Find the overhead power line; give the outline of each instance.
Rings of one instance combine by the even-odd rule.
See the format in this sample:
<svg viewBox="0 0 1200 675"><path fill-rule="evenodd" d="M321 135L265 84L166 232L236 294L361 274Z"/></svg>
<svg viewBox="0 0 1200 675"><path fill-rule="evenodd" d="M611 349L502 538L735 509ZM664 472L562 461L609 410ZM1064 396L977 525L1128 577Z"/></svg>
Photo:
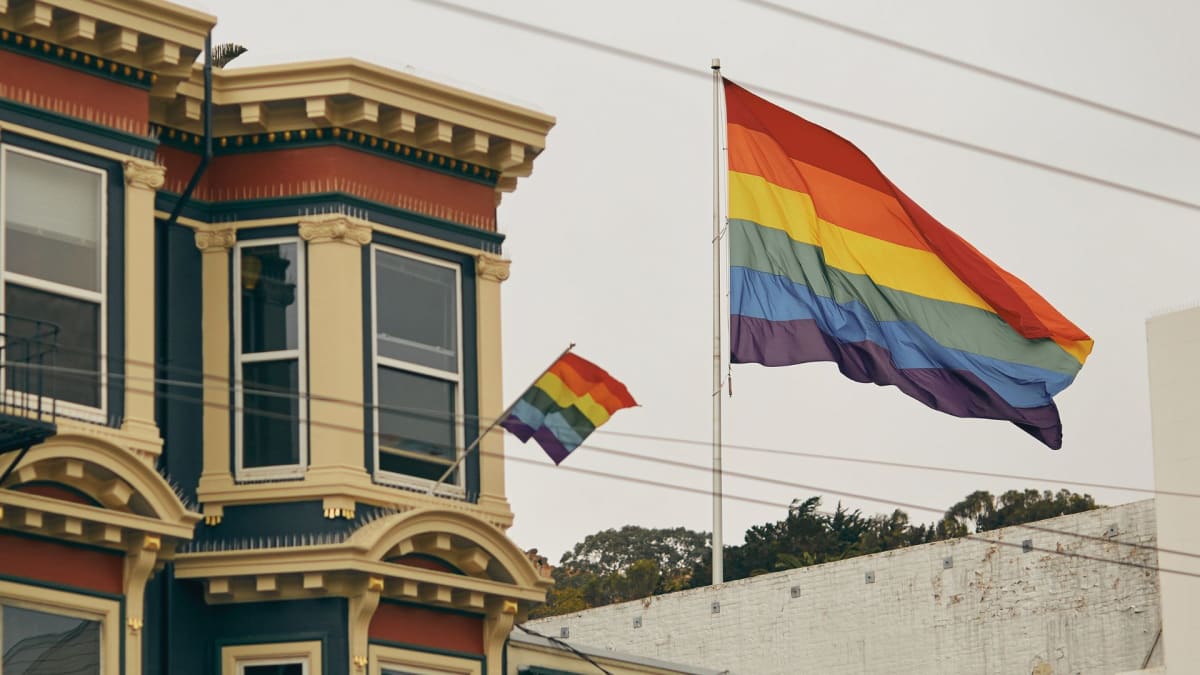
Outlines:
<svg viewBox="0 0 1200 675"><path fill-rule="evenodd" d="M831 495L853 498L934 513L944 513L942 509L898 501L893 499L786 481L756 475L726 471L727 475L740 478L818 492ZM1095 540L1127 547L1200 559L1200 554L1129 542L1122 542L1107 538L1025 524L1017 526L1050 534L1087 540ZM632 483L709 496L710 492L704 489L575 467L556 466L557 470L615 479ZM192 404L202 407L234 413L245 413L245 408L239 408L228 403L209 402L193 397L128 387L128 390ZM580 446L590 452L620 455L644 461L706 471L707 467L589 445ZM306 425L352 433L362 433L363 429L353 426L323 422L308 419ZM479 449L479 454L516 462L546 467L544 462ZM779 502L724 493L724 497L741 502L783 508L788 506ZM253 414L258 417L287 420L296 419L286 414L255 410ZM1124 564L1129 562L1078 554L1082 558ZM1199 577L1200 575L1182 571L1162 570L1166 573L1175 573ZM79 374L75 369L46 368L51 370ZM1132 566L1151 569L1151 566L1136 564ZM425 416L423 410L416 415ZM964 538L974 538L971 534ZM1006 546L1004 542L994 542Z"/></svg>
<svg viewBox="0 0 1200 675"><path fill-rule="evenodd" d="M724 443L726 449L818 460L919 471L933 472L1091 488L1116 490L1140 494L1169 496L1195 499L1200 497L1200 493L1157 489L1052 477L1044 477L891 461L759 446ZM473 420L485 426L495 422L495 418L463 413L456 414L409 407L372 404L311 393L298 394L271 392L270 397L327 403L380 412L423 416L436 419L453 419L458 422ZM232 390L235 385L228 377L206 374L201 371L180 366L129 359L123 361L130 364L159 368L171 372L197 376L201 382L169 378L122 375L123 380L152 382L159 385L198 389L206 388L202 381L215 382ZM711 441L671 436L615 431L599 428L594 433L600 435L677 444L709 447ZM44 369L84 376L95 376L96 372L60 367L39 366ZM59 346L60 351L93 355L91 351Z"/></svg>
<svg viewBox="0 0 1200 675"><path fill-rule="evenodd" d="M1120 108L982 66L843 23L768 0L741 0L742 2L828 28L869 41L913 54L976 74L1024 88L1074 104L1093 109L1110 115L1196 140L1200 140L1200 133Z"/></svg>
<svg viewBox="0 0 1200 675"><path fill-rule="evenodd" d="M738 79L739 83L750 89L777 99L785 100L940 143L965 149L981 154L1061 175L1092 184L1179 207L1200 211L1200 203L1194 202L1063 167L935 133L808 98L801 97L776 89ZM702 68L685 66L652 56L492 13L440 0L415 0L420 2L496 24L533 34L693 77L711 78L711 70L706 66Z"/></svg>

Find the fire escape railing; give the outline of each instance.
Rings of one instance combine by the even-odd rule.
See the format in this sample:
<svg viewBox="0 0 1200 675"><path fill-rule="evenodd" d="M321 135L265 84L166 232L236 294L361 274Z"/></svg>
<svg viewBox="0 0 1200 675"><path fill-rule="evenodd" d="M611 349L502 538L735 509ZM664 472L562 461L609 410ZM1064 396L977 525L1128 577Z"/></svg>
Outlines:
<svg viewBox="0 0 1200 675"><path fill-rule="evenodd" d="M22 451L5 469L0 479L1 486L30 448L56 433L57 404L53 389L56 378L56 359L58 348L59 326L49 322L0 313L0 455L17 450Z"/></svg>

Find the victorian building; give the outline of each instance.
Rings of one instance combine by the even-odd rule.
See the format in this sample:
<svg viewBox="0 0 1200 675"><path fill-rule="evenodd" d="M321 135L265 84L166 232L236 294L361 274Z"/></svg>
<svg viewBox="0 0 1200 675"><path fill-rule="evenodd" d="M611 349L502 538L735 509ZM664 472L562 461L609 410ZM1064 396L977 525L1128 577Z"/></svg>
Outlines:
<svg viewBox="0 0 1200 675"><path fill-rule="evenodd" d="M529 174L554 120L546 115L359 61L341 60L224 70L210 65L212 16L157 0L0 0L0 588L1 673L317 675L324 673L503 673L509 632L545 594L551 580L504 534L514 518L506 499L501 436L489 433L462 463L455 462L501 408L500 284L509 275L495 218L500 196Z"/></svg>

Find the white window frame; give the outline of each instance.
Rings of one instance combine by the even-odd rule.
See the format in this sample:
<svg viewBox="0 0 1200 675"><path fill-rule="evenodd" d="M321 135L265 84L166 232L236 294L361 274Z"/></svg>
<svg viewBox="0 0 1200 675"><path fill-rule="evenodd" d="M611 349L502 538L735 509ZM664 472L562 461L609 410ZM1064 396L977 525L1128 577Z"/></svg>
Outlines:
<svg viewBox="0 0 1200 675"><path fill-rule="evenodd" d="M0 314L5 312L6 287L9 281L40 291L97 304L99 308L99 339L97 359L99 367L99 408L87 406L73 402L51 399L59 415L102 424L107 423L108 397L107 309L108 211L108 171L92 166L15 146L0 144ZM99 269L100 291L90 291L6 271L4 258L8 249L7 230L7 201L6 196L7 156L11 152L96 174L100 177L100 230L97 243L100 260ZM4 391L5 401L11 400L5 388L4 378L0 378L0 391ZM0 331L6 329L0 316Z"/></svg>
<svg viewBox="0 0 1200 675"><path fill-rule="evenodd" d="M100 626L100 675L115 675L120 672L120 605L117 601L48 588L32 586L0 580L0 606L5 605L98 622ZM4 629L0 619L0 632ZM4 666L0 662L0 675ZM3 638L0 633L0 645Z"/></svg>
<svg viewBox="0 0 1200 675"><path fill-rule="evenodd" d="M461 265L385 245L371 244L370 251L371 373L373 392L373 452L375 477L382 483L396 486L429 488L435 481L401 473L386 471L381 468L380 417L379 368L386 367L451 382L455 385L454 435L455 460L463 453L464 423L464 359L462 277ZM457 372L455 373L380 355L378 345L378 283L376 259L379 252L407 258L453 270L455 274L455 316L457 336ZM456 469L439 490L458 496L465 496L465 462L459 462Z"/></svg>
<svg viewBox="0 0 1200 675"><path fill-rule="evenodd" d="M308 443L307 304L307 249L303 240L298 237L261 238L238 241L234 246L232 259L233 275L233 308L234 364L234 416L235 480L252 481L302 477L308 465ZM242 354L242 275L241 266L243 249L281 244L295 244L297 252L296 287L297 315L297 348L249 354ZM243 364L295 359L298 364L298 393L299 456L297 464L247 468L243 466L244 452L243 446L244 404Z"/></svg>
<svg viewBox="0 0 1200 675"><path fill-rule="evenodd" d="M481 660L374 644L369 644L368 651L370 666L368 675L383 675L385 669L398 671L415 675L483 675L483 666Z"/></svg>
<svg viewBox="0 0 1200 675"><path fill-rule="evenodd" d="M302 664L304 675L322 675L322 641L307 641L234 645L221 647L221 675L245 675L246 666Z"/></svg>

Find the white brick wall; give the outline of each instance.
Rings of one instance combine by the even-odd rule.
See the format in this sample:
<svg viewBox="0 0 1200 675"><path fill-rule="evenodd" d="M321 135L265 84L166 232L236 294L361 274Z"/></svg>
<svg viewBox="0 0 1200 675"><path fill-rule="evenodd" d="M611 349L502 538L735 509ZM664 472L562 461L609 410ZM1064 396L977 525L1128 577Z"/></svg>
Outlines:
<svg viewBox="0 0 1200 675"><path fill-rule="evenodd" d="M969 539L940 542L779 573L530 622L536 630L557 636L565 626L572 642L744 674L800 673L1089 674L1140 670L1161 626L1158 575L1153 571L1053 553L1058 550L1099 559L1116 559L1154 567L1157 558L1153 550L1132 548L1118 543L1155 544L1155 502L1150 500L1038 522L1032 526L1099 537L1097 541L1014 526ZM1019 545L1027 538L1040 550L1024 553ZM1149 663L1161 663L1161 643ZM944 558L953 557L953 568L944 569ZM874 572L874 584L865 583L865 573ZM1105 536L1112 525L1118 529L1115 538ZM792 587L799 587L800 597L792 597Z"/></svg>

